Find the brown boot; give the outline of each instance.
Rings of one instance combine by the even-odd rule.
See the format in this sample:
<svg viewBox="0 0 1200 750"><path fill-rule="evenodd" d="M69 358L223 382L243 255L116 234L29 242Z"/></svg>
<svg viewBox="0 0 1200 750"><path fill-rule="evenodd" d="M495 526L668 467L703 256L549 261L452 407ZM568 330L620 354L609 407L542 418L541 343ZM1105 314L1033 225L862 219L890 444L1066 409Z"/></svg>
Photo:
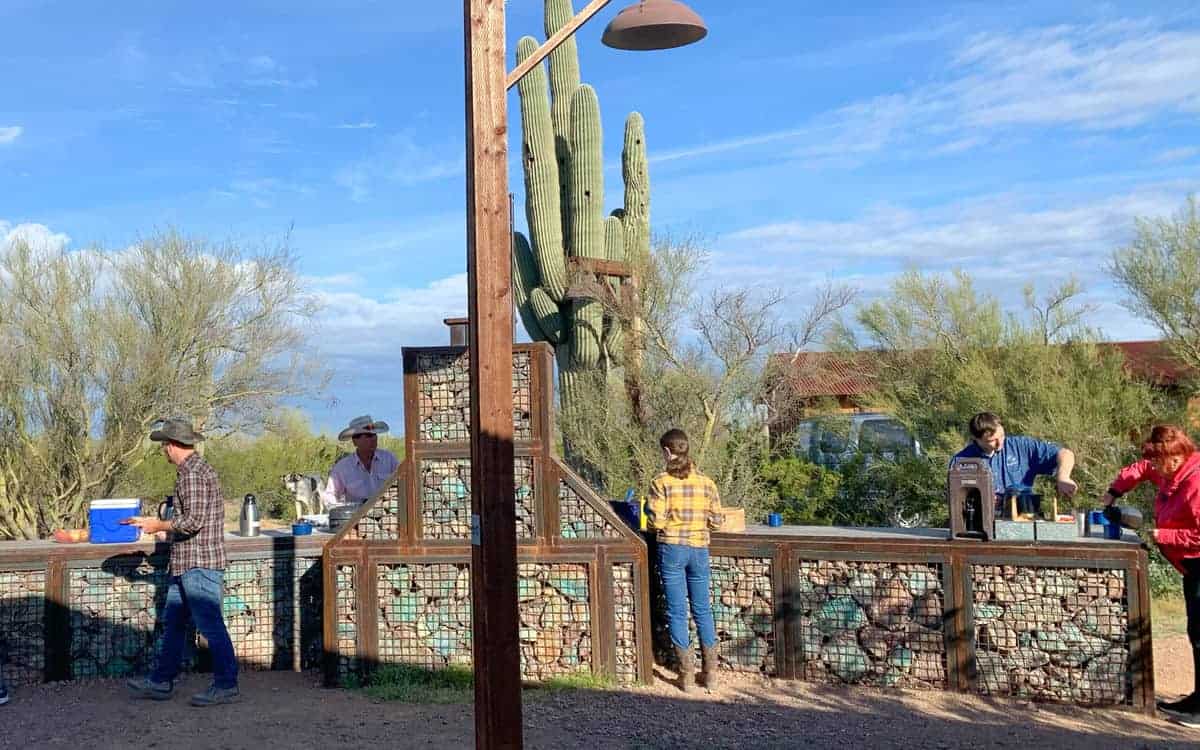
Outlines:
<svg viewBox="0 0 1200 750"><path fill-rule="evenodd" d="M679 663L679 688L685 693L690 691L693 685L694 677L693 655L690 648L683 648L676 646L675 651L676 656Z"/></svg>
<svg viewBox="0 0 1200 750"><path fill-rule="evenodd" d="M719 664L717 644L709 646L702 646L702 677L705 688L710 691L716 689L718 682L718 672Z"/></svg>

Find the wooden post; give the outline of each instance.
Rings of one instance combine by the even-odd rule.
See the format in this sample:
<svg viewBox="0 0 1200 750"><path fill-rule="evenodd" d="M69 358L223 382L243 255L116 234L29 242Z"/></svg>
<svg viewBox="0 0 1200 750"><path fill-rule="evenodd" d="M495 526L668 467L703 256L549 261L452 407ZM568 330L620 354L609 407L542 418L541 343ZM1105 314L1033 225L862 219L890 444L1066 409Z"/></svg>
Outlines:
<svg viewBox="0 0 1200 750"><path fill-rule="evenodd" d="M507 209L507 99L503 0L464 0L465 30L467 237L471 420L472 588L473 647L475 686L475 736L477 748L518 748L523 747L518 624L512 389L511 229Z"/></svg>

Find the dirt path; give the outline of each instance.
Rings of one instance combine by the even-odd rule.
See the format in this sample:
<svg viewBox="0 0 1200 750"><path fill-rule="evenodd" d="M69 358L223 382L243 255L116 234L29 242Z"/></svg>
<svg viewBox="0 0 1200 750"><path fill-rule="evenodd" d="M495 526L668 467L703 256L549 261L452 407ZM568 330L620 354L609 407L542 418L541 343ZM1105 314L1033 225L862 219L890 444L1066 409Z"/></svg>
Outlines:
<svg viewBox="0 0 1200 750"><path fill-rule="evenodd" d="M937 692L888 692L732 677L718 693L687 698L663 682L626 691L525 692L525 735L528 748L776 748L816 747L851 748L1058 748L1088 750L1139 748L1196 748L1200 742L1200 731L1187 730L1157 718L1121 711L1091 711ZM237 705L197 710L186 705L186 695L205 686L204 676L193 676L171 703L130 702L118 681L96 681L20 688L11 704L0 709L0 747L99 750L134 747L239 749L368 747L461 748L473 746L471 705L385 705L348 691L320 689L313 674L251 673L243 677L244 700ZM1160 639L1155 648L1160 695L1169 697L1186 691L1191 668L1177 669L1187 641L1180 636Z"/></svg>

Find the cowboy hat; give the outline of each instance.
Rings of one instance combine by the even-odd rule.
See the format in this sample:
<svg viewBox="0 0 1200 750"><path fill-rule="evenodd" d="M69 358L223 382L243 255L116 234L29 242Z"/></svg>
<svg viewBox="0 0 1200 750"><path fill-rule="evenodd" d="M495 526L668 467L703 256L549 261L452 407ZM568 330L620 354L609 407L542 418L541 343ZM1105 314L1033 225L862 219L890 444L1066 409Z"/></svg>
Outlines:
<svg viewBox="0 0 1200 750"><path fill-rule="evenodd" d="M380 434L388 432L389 428L387 422L374 420L370 415L365 415L354 418L350 421L349 426L341 431L338 436L339 441L347 440L358 434Z"/></svg>
<svg viewBox="0 0 1200 750"><path fill-rule="evenodd" d="M202 434L194 430L190 420L182 417L177 417L159 421L159 427L150 433L149 440L157 442L164 442L169 441L188 446L192 446L205 439Z"/></svg>

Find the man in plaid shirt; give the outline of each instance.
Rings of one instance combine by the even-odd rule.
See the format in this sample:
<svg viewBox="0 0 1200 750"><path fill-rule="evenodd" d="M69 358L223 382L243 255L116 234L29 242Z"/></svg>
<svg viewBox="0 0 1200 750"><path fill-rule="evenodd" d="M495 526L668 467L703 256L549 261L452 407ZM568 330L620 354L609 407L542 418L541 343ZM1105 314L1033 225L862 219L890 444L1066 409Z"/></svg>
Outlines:
<svg viewBox="0 0 1200 750"><path fill-rule="evenodd" d="M157 667L149 677L131 679L127 685L135 697L164 700L171 697L185 642L186 623L189 616L194 620L196 628L207 640L213 659L213 684L205 691L191 697L191 705L205 706L234 702L239 698L236 657L222 614L224 568L227 564L224 543L224 502L217 473L195 450L195 444L204 438L186 419L169 419L150 434L150 440L162 443L166 459L178 468L175 486L176 512L169 521L144 516L126 520L148 533L167 531L172 538L169 567L170 581L164 613L163 637Z"/></svg>
<svg viewBox="0 0 1200 750"><path fill-rule="evenodd" d="M703 661L702 675L706 689L712 690L717 684L717 639L711 604L709 550L710 531L719 528L723 518L717 487L711 479L696 470L689 456L688 438L682 430L674 429L664 434L660 440L666 467L651 483L647 508L647 527L656 531L659 568L667 604L668 629L680 666L680 686L685 692L690 689L693 677L692 655L687 616L689 603L699 636Z"/></svg>

